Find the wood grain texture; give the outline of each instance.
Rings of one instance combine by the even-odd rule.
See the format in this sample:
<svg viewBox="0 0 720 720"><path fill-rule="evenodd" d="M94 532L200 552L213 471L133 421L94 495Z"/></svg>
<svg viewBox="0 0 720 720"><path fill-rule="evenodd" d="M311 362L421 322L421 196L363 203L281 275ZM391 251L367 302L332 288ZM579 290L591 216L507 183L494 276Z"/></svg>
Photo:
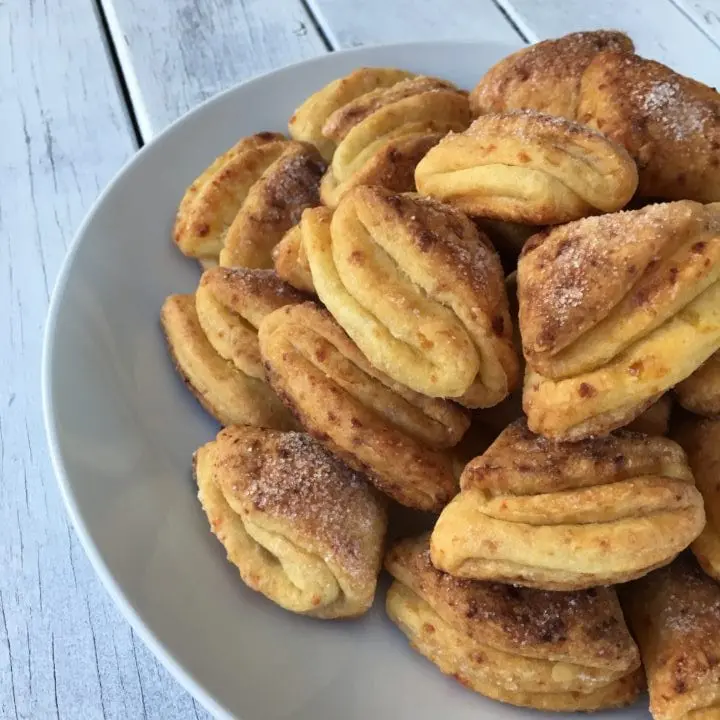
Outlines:
<svg viewBox="0 0 720 720"><path fill-rule="evenodd" d="M51 469L42 422L39 374L42 336L51 288L73 232L102 187L135 150L133 135L114 77L92 0L63 0L59 2L22 1L0 2L0 127L3 147L0 151L0 342L0 581L0 716L3 720L190 719L208 717L154 660L123 619L98 581L69 523Z"/></svg>
<svg viewBox="0 0 720 720"><path fill-rule="evenodd" d="M308 5L334 48L346 48L374 44L427 40L482 40L517 43L519 35L492 0L454 0L451 4L444 0L364 0L361 11L351 11L352 3L347 0L308 0Z"/></svg>
<svg viewBox="0 0 720 720"><path fill-rule="evenodd" d="M674 3L704 32L711 38L720 49L720 0L673 0ZM720 84L720 78L718 78L718 84Z"/></svg>
<svg viewBox="0 0 720 720"><path fill-rule="evenodd" d="M237 83L264 72L326 52L325 45L299 0L101 0L125 77L143 139L147 141L171 122L204 100Z"/></svg>
<svg viewBox="0 0 720 720"><path fill-rule="evenodd" d="M575 31L602 28L620 29L630 33L640 54L664 63L676 70L711 85L720 85L720 55L714 42L702 31L670 0L593 0L587 3L571 0L496 0L531 43ZM717 0L704 0L704 4L714 4Z"/></svg>

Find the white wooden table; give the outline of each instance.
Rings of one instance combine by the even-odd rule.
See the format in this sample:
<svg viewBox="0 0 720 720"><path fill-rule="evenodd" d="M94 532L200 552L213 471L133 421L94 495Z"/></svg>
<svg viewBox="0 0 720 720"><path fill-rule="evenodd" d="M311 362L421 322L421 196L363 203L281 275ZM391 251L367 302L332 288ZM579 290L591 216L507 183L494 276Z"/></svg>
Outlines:
<svg viewBox="0 0 720 720"><path fill-rule="evenodd" d="M175 683L121 618L95 576L65 515L48 457L41 418L39 376L42 332L52 286L74 231L100 190L138 148L183 113L217 92L253 75L339 48L411 40L461 38L534 41L575 30L608 27L629 31L641 51L709 84L720 85L720 0L296 0L0 0L0 675L0 719L179 719L208 717L204 710Z"/></svg>

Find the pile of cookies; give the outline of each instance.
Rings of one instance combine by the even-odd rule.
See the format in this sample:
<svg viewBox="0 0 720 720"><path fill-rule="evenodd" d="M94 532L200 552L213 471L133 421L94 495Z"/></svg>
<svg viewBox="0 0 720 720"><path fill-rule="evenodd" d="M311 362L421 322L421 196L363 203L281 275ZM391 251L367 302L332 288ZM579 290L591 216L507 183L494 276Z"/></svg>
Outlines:
<svg viewBox="0 0 720 720"><path fill-rule="evenodd" d="M623 33L599 31L571 35L523 49L492 67L469 95L444 80L386 68L361 68L314 93L289 120L289 136L266 132L242 139L195 180L180 204L174 231L176 247L206 268L195 294L168 297L160 314L170 352L185 383L225 429L193 455L200 500L213 530L245 582L287 610L320 618L358 617L371 607L382 565L394 579L386 600L387 612L419 652L471 689L499 701L546 710L594 710L631 704L648 684L651 710L658 720L720 716L720 94L636 53ZM427 532L398 540L403 507Z"/></svg>

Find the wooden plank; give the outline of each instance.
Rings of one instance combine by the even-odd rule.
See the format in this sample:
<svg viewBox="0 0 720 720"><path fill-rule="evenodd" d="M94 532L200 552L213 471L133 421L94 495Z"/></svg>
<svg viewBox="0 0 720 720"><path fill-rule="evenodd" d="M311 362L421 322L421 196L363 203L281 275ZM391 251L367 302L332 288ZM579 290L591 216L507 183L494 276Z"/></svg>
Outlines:
<svg viewBox="0 0 720 720"><path fill-rule="evenodd" d="M670 0L594 0L588 3L572 0L496 0L530 41L556 37L573 31L603 28L620 29L630 33L640 54L664 63L678 71L711 85L720 85L720 49ZM718 0L710 0L713 5Z"/></svg>
<svg viewBox="0 0 720 720"><path fill-rule="evenodd" d="M345 48L371 44L391 43L426 40L487 40L517 44L519 35L492 0L454 0L451 4L444 0L367 0L357 5L347 0L308 0L308 5L334 48Z"/></svg>
<svg viewBox="0 0 720 720"><path fill-rule="evenodd" d="M147 141L171 122L207 98L252 76L323 53L326 47L300 0L173 0L101 0L126 81L143 139Z"/></svg>
<svg viewBox="0 0 720 720"><path fill-rule="evenodd" d="M0 3L0 135L3 139L0 158L0 338L0 524L0 718L119 720L150 718L197 718L206 716L141 645L104 591L69 525L53 475L43 429L39 380L42 335L51 287L74 230L100 190L135 149L134 135L118 89L92 0L66 0L40 3L29 0Z"/></svg>
<svg viewBox="0 0 720 720"><path fill-rule="evenodd" d="M720 47L720 0L673 0L674 3L703 31Z"/></svg>

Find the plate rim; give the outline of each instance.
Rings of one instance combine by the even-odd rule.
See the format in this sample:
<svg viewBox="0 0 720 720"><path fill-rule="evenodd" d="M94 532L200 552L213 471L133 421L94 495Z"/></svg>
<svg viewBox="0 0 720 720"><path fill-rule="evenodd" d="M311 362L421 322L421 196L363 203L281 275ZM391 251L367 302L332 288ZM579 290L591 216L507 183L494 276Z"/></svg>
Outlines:
<svg viewBox="0 0 720 720"><path fill-rule="evenodd" d="M178 662L155 633L142 619L139 611L128 598L92 538L78 505L61 450L55 419L52 372L55 350L57 321L75 258L84 241L87 229L106 200L136 163L140 162L146 153L180 125L190 122L209 107L242 88L263 82L268 78L300 67L323 63L333 56L366 55L374 51L421 52L423 48L443 49L450 50L459 46L493 46L512 52L524 46L520 40L515 47L511 43L480 39L462 39L458 40L428 40L393 43L374 43L352 48L333 50L258 74L237 83L205 100L173 121L129 157L92 203L73 236L62 262L54 284L42 335L41 374L41 399L43 423L52 468L66 512L83 549L102 586L123 617L157 660L192 698L200 703L213 717L231 720L242 720L216 700L189 671Z"/></svg>

